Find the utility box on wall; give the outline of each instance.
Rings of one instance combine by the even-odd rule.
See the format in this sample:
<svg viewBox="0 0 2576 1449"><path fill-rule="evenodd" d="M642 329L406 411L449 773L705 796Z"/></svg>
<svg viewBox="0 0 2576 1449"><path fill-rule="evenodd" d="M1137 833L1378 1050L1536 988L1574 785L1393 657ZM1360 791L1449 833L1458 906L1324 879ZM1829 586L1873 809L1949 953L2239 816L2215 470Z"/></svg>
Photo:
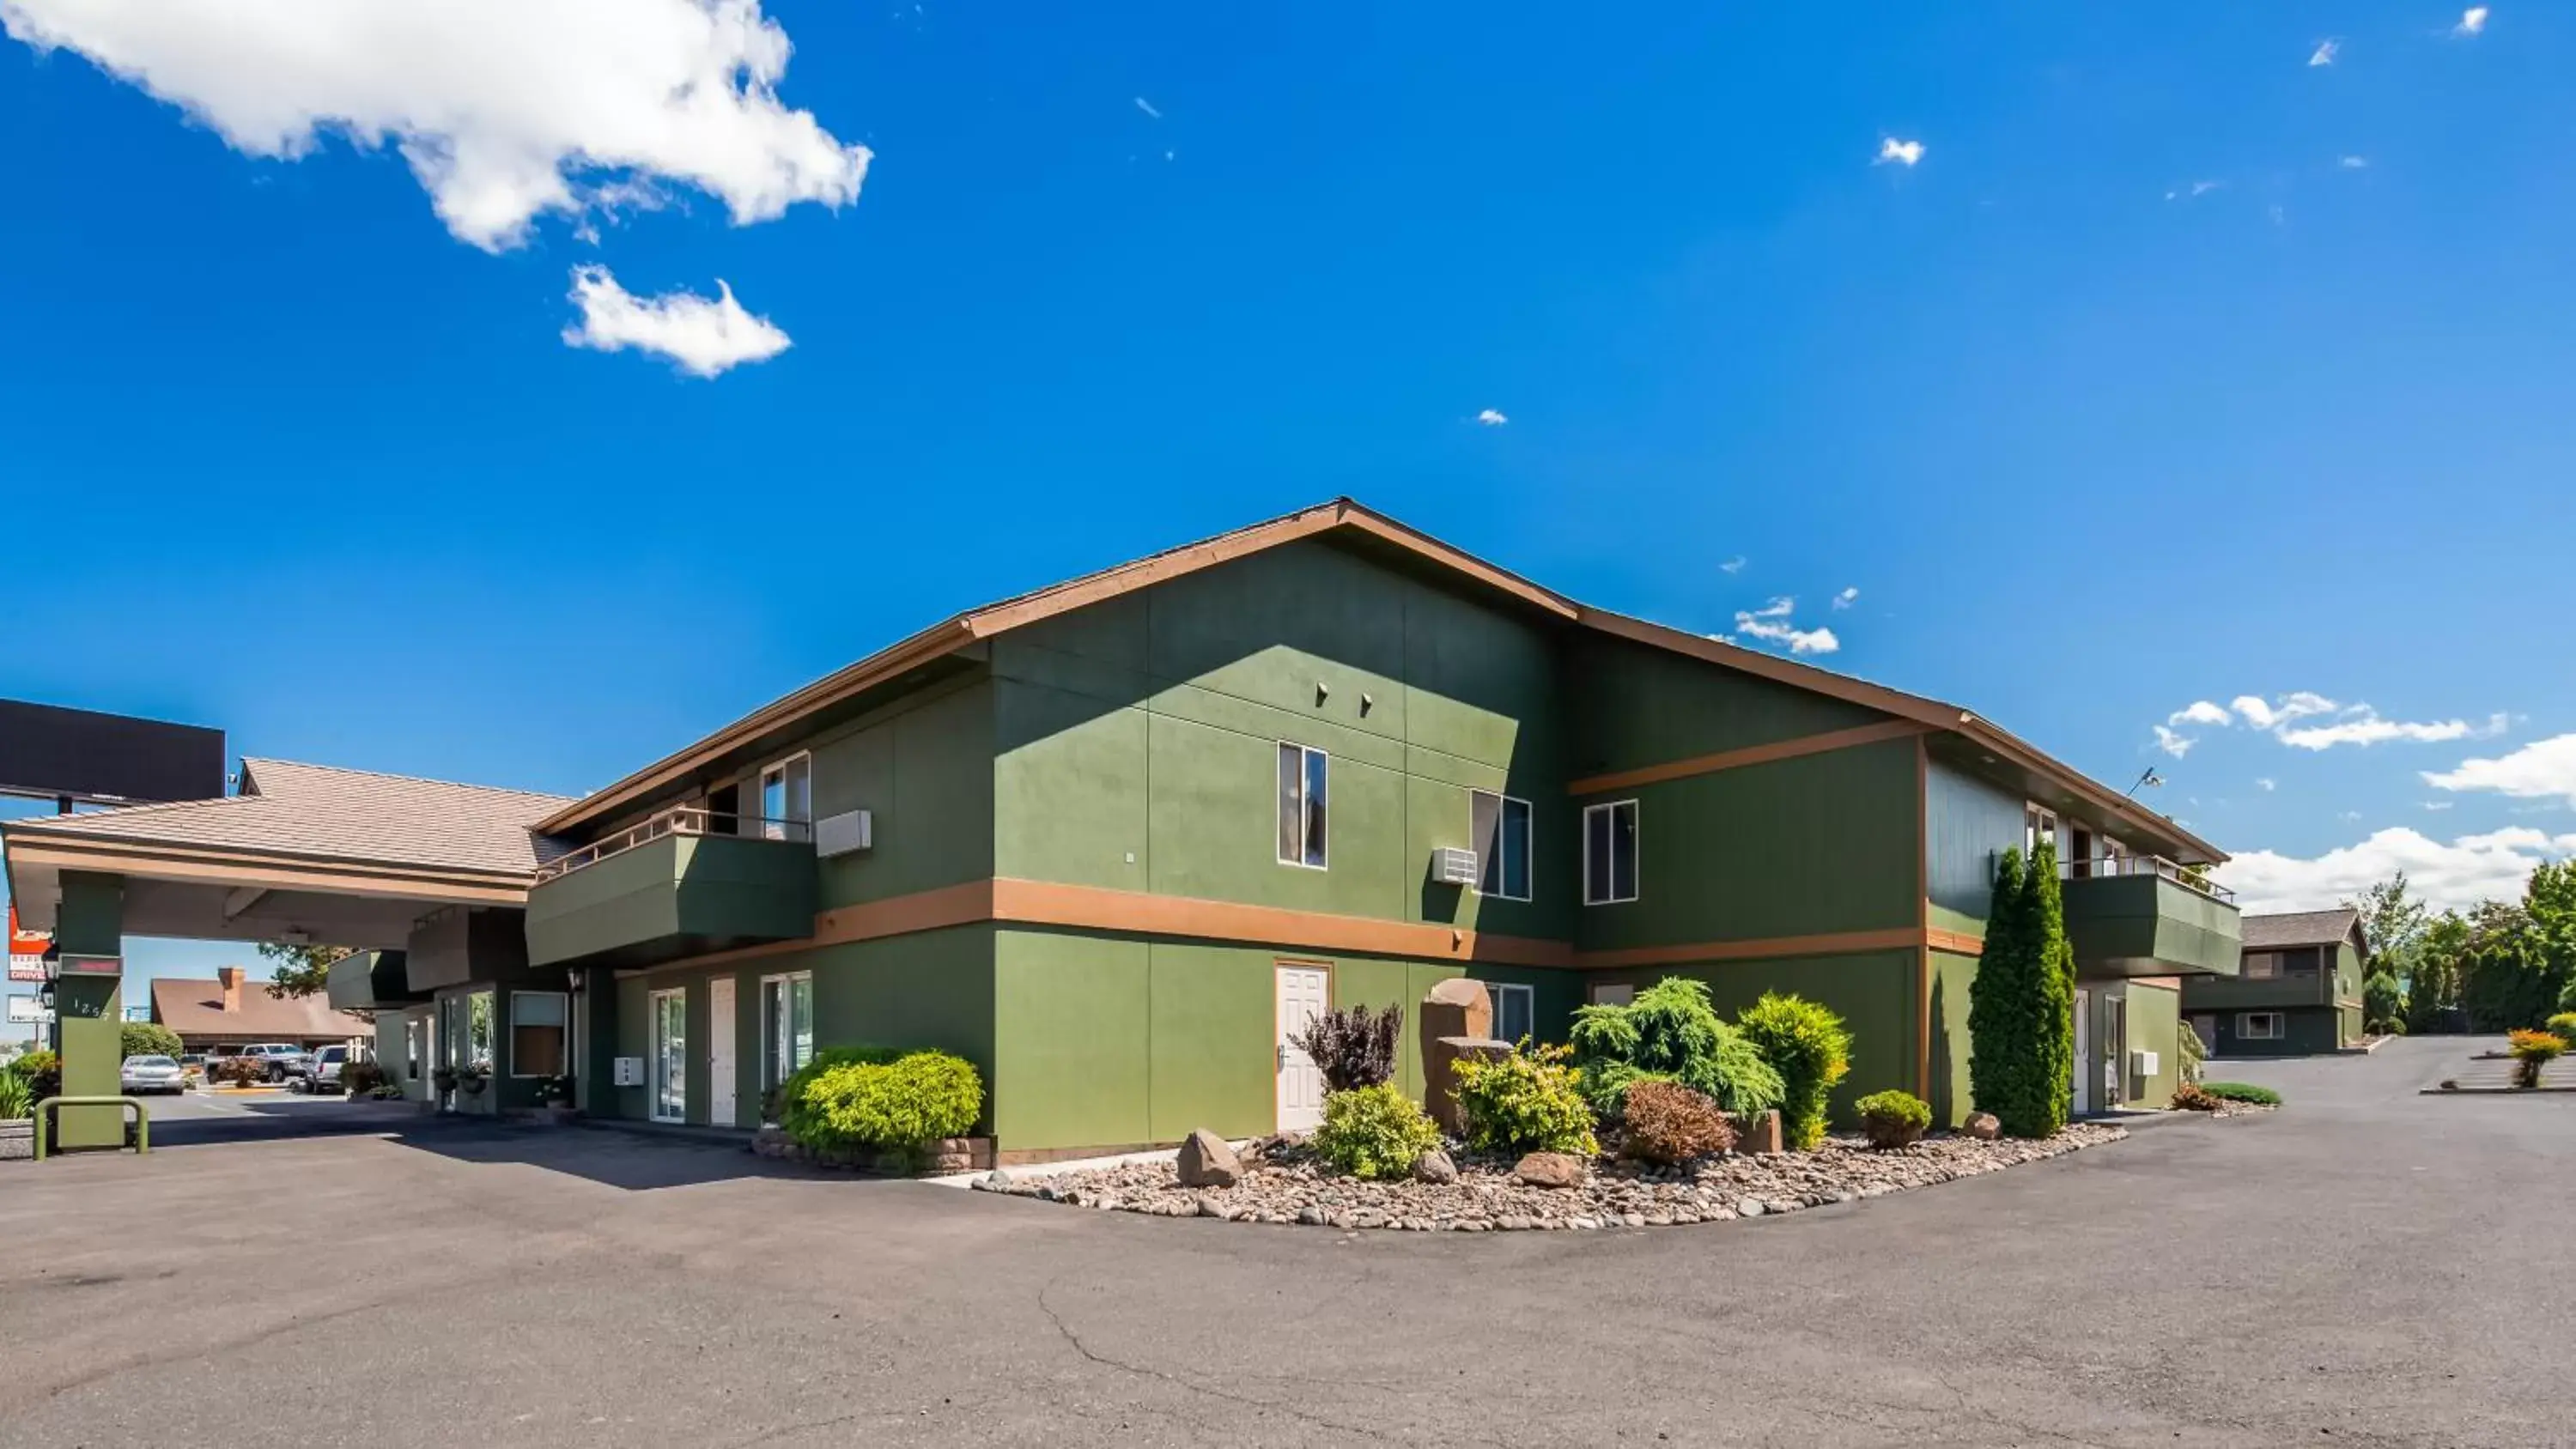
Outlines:
<svg viewBox="0 0 2576 1449"><path fill-rule="evenodd" d="M1434 850L1432 864L1432 876L1435 883L1464 887L1476 885L1479 877L1479 861L1477 852L1469 849L1442 847Z"/></svg>
<svg viewBox="0 0 2576 1449"><path fill-rule="evenodd" d="M825 817L815 822L814 833L816 853L824 859L873 849L872 811L860 809Z"/></svg>
<svg viewBox="0 0 2576 1449"><path fill-rule="evenodd" d="M612 1080L615 1086L622 1087L642 1086L645 1080L644 1063L641 1057L618 1057L613 1060Z"/></svg>

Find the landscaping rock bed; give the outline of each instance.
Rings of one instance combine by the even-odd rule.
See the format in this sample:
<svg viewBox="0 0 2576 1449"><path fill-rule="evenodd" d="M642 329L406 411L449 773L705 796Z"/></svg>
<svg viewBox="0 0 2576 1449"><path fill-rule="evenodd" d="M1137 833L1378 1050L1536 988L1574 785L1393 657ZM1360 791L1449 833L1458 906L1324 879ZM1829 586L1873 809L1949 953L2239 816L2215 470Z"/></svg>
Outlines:
<svg viewBox="0 0 2576 1449"><path fill-rule="evenodd" d="M1090 1208L1172 1217L1200 1216L1242 1222L1421 1231L1585 1230L1686 1224L1782 1213L1929 1186L2058 1156L2127 1137L2124 1127L2085 1123L2038 1142L1941 1134L1900 1149L1873 1150L1860 1138L1834 1138L1812 1153L1724 1156L1668 1169L1598 1158L1571 1188L1534 1187L1515 1175L1516 1161L1458 1156L1455 1181L1362 1181L1328 1173L1294 1143L1265 1140L1239 1154L1240 1168L1233 1186L1184 1188L1174 1161L1163 1160L1016 1179L996 1173L972 1183L981 1190Z"/></svg>

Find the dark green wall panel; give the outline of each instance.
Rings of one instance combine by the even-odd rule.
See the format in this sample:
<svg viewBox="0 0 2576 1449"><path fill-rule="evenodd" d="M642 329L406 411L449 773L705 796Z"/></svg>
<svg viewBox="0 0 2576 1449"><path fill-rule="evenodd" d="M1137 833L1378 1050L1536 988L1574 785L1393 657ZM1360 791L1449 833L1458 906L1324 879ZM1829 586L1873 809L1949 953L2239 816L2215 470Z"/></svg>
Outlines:
<svg viewBox="0 0 2576 1449"><path fill-rule="evenodd" d="M1568 696L1577 715L1568 773L1578 776L1631 769L1881 722L1888 717L1863 707L1610 636L1586 634L1567 656Z"/></svg>

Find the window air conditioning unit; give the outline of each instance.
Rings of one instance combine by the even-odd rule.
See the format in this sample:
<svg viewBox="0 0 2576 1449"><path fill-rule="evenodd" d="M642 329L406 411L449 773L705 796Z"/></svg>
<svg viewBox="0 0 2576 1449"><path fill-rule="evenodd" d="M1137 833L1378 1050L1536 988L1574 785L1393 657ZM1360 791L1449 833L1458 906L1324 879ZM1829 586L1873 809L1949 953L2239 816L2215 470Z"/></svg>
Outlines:
<svg viewBox="0 0 2576 1449"><path fill-rule="evenodd" d="M817 854L825 859L872 849L873 842L872 811L860 809L825 817L815 822L814 834Z"/></svg>
<svg viewBox="0 0 2576 1449"><path fill-rule="evenodd" d="M640 1086L644 1084L644 1060L640 1057L616 1057L613 1063L613 1084L620 1087Z"/></svg>
<svg viewBox="0 0 2576 1449"><path fill-rule="evenodd" d="M1434 881L1440 884L1466 887L1475 885L1479 879L1479 860L1477 852L1469 849L1444 847L1435 849L1432 862L1432 873Z"/></svg>
<svg viewBox="0 0 2576 1449"><path fill-rule="evenodd" d="M2159 1064L2159 1054L2151 1050L2134 1050L2132 1054L2132 1074L2139 1077L2151 1077L2157 1075Z"/></svg>

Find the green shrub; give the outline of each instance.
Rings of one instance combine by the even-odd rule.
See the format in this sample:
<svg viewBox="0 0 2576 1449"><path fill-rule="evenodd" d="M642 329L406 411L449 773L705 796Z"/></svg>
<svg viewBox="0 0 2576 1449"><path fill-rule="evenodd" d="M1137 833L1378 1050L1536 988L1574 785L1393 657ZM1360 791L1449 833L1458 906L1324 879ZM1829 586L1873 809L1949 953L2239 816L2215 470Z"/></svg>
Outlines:
<svg viewBox="0 0 2576 1449"><path fill-rule="evenodd" d="M61 1094L60 1074L61 1066L59 1055L51 1050L39 1049L21 1054L10 1065L8 1073L26 1086L34 1102Z"/></svg>
<svg viewBox="0 0 2576 1449"><path fill-rule="evenodd" d="M1909 1146L1920 1139L1931 1123L1932 1113L1928 1104L1911 1094L1900 1090L1887 1090L1861 1097L1854 1105L1873 1147L1888 1149Z"/></svg>
<svg viewBox="0 0 2576 1449"><path fill-rule="evenodd" d="M2517 1030L2510 1033L2508 1050L2518 1063L2515 1081L2517 1087L2528 1089L2539 1087L2542 1070L2546 1063L2564 1054L2570 1048L2567 1040L2552 1033L2532 1030Z"/></svg>
<svg viewBox="0 0 2576 1449"><path fill-rule="evenodd" d="M1710 1003L1708 986L1698 980L1666 977L1637 994L1629 1005L1591 1004L1576 1010L1571 1036L1582 1093L1603 1121L1616 1121L1623 1115L1625 1098L1634 1083L1650 1080L1677 1083L1715 1101L1725 1111L1747 1119L1779 1106L1785 1091L1780 1078L1750 1041L1719 1017Z"/></svg>
<svg viewBox="0 0 2576 1449"><path fill-rule="evenodd" d="M1328 1092L1343 1092L1382 1084L1393 1079L1398 1063L1398 1038L1403 1019L1402 1007L1390 1006L1375 1014L1365 1007L1324 1010L1291 1040L1311 1057L1324 1078Z"/></svg>
<svg viewBox="0 0 2576 1449"><path fill-rule="evenodd" d="M378 1086L387 1084L390 1079L387 1071L380 1063L373 1061L352 1061L343 1065L339 1079L339 1086L354 1099L368 1093Z"/></svg>
<svg viewBox="0 0 2576 1449"><path fill-rule="evenodd" d="M2225 1104L2221 1098L2195 1083L2185 1082L2172 1096L2170 1105L2173 1109L2206 1112L2216 1112Z"/></svg>
<svg viewBox="0 0 2576 1449"><path fill-rule="evenodd" d="M388 1081L376 1085L366 1090L364 1094L367 1099L380 1101L402 1100L407 1094L401 1085Z"/></svg>
<svg viewBox="0 0 2576 1449"><path fill-rule="evenodd" d="M785 1125L790 1135L812 1149L863 1147L913 1152L933 1141L969 1133L983 1112L983 1088L975 1068L963 1059L944 1052L923 1049L893 1056L891 1060L841 1060L814 1073L790 1101ZM883 1056L883 1052L862 1052L863 1056Z"/></svg>
<svg viewBox="0 0 2576 1449"><path fill-rule="evenodd" d="M12 1072L0 1072L0 1121L22 1120L31 1116L36 1098L30 1089L26 1080Z"/></svg>
<svg viewBox="0 0 2576 1449"><path fill-rule="evenodd" d="M176 1032L161 1024L148 1022L126 1022L120 1026L120 1053L125 1057L140 1055L164 1055L177 1059L186 1049L182 1040Z"/></svg>
<svg viewBox="0 0 2576 1449"><path fill-rule="evenodd" d="M2372 972L2364 979L2363 990L2365 1030L2372 1034L2395 1034L2404 1031L2404 990L2393 973L2382 970Z"/></svg>
<svg viewBox="0 0 2576 1449"><path fill-rule="evenodd" d="M1464 1118L1468 1145L1478 1151L1520 1153L1544 1151L1589 1155L1598 1152L1591 1110L1577 1087L1578 1073L1565 1064L1569 1048L1526 1044L1513 1052L1495 1057L1464 1056L1455 1064L1456 1096Z"/></svg>
<svg viewBox="0 0 2576 1449"><path fill-rule="evenodd" d="M807 1105L807 1089L827 1071L850 1065L887 1065L898 1059L903 1053L891 1048L863 1046L822 1048L773 1091L775 1111L773 1118L795 1141L808 1142L809 1135L818 1138L828 1134L828 1129L820 1120L817 1109Z"/></svg>
<svg viewBox="0 0 2576 1449"><path fill-rule="evenodd" d="M1969 1030L1972 1095L1977 1108L1995 1115L2004 1133L2025 1138L2046 1138L2064 1127L2071 1106L2069 1087L2074 1068L2072 954L2064 929L2062 899L2053 844L2043 843L2026 859L2018 848L2006 850L1997 869L1983 953L1970 990Z"/></svg>
<svg viewBox="0 0 2576 1449"><path fill-rule="evenodd" d="M2550 1016L2545 1023L2545 1031L2565 1041L2576 1043L2576 1011L2565 1011Z"/></svg>
<svg viewBox="0 0 2576 1449"><path fill-rule="evenodd" d="M1824 1139L1830 1091L1848 1072L1852 1038L1839 1016L1820 1005L1793 995L1768 992L1738 1017L1737 1027L1779 1076L1784 1087L1781 1108L1783 1145L1792 1150L1810 1150Z"/></svg>
<svg viewBox="0 0 2576 1449"><path fill-rule="evenodd" d="M1365 1180L1405 1177L1420 1156L1441 1146L1439 1127L1399 1087L1384 1082L1327 1093L1322 1122L1309 1139L1312 1149L1338 1171Z"/></svg>
<svg viewBox="0 0 2576 1449"><path fill-rule="evenodd" d="M1670 1165L1727 1152L1734 1145L1737 1132L1725 1113L1713 1099L1680 1083L1651 1078L1636 1078L1628 1085L1623 1104L1621 1155L1659 1164Z"/></svg>
<svg viewBox="0 0 2576 1449"><path fill-rule="evenodd" d="M2267 1106L2280 1106L2284 1098L2275 1090L2249 1084L2229 1082L2201 1083L2201 1090L2210 1096L2228 1101Z"/></svg>
<svg viewBox="0 0 2576 1449"><path fill-rule="evenodd" d="M2206 1049L2198 1032L2188 1021L2184 1021L2178 1034L2178 1077L2183 1084L2197 1084L2205 1073Z"/></svg>

